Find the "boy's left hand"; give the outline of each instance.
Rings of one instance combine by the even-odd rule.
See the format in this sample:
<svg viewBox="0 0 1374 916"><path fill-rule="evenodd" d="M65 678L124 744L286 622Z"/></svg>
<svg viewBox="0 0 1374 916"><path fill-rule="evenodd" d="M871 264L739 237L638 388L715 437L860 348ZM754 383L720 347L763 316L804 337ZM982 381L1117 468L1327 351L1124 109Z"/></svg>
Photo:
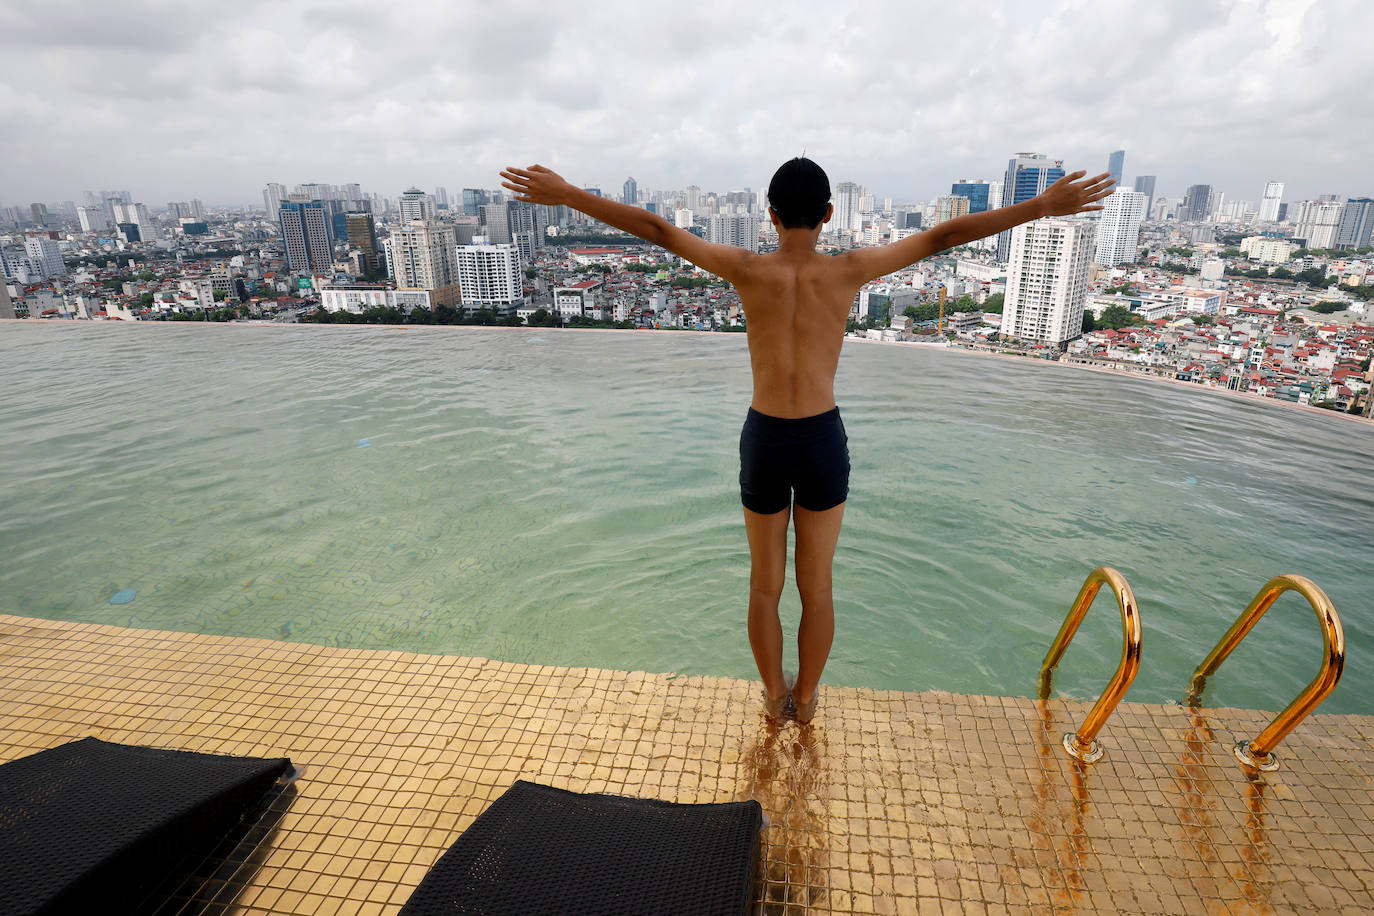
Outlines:
<svg viewBox="0 0 1374 916"><path fill-rule="evenodd" d="M1114 192L1116 183L1111 178L1111 172L1105 172L1091 178L1084 178L1086 171L1080 170L1062 177L1038 196L1045 216L1063 216L1077 213L1102 210L1103 206L1094 203Z"/></svg>
<svg viewBox="0 0 1374 916"><path fill-rule="evenodd" d="M516 192L516 200L549 205L567 204L570 198L570 192L576 190L558 174L540 165L536 164L526 169L508 167L499 174L507 180L502 182L502 186Z"/></svg>

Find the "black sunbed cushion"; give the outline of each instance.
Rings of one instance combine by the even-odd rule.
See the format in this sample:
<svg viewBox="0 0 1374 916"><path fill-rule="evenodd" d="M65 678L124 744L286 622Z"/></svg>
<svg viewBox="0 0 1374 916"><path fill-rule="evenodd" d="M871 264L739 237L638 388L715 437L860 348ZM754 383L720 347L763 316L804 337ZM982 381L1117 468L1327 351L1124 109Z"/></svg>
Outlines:
<svg viewBox="0 0 1374 916"><path fill-rule="evenodd" d="M148 892L186 857L209 852L267 792L291 766L289 759L243 758L112 744L89 737L0 765L0 914L124 913L140 904Z"/></svg>
<svg viewBox="0 0 1374 916"><path fill-rule="evenodd" d="M400 911L405 916L440 914L636 914L743 914L747 912L762 816L758 802L683 804L610 795L580 794L519 780L494 802L438 861Z"/></svg>

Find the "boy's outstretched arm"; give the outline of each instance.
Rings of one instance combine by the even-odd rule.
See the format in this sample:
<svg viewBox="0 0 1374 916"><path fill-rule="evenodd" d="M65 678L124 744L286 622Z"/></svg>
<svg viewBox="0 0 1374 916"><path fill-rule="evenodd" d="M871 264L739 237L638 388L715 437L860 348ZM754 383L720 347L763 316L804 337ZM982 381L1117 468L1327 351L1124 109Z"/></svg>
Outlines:
<svg viewBox="0 0 1374 916"><path fill-rule="evenodd" d="M1010 229L1017 225L1047 216L1060 216L1104 209L1095 203L1112 192L1114 183L1107 172L1088 179L1081 170L1064 176L1034 198L1010 206L955 218L930 229L889 245L854 250L840 256L860 284L894 272L941 251Z"/></svg>
<svg viewBox="0 0 1374 916"><path fill-rule="evenodd" d="M565 205L663 248L732 283L742 275L745 263L753 254L735 246L712 244L670 223L661 217L644 209L614 202L575 187L549 169L537 164L525 169L509 167L502 171L502 186L515 192L517 200L548 205Z"/></svg>

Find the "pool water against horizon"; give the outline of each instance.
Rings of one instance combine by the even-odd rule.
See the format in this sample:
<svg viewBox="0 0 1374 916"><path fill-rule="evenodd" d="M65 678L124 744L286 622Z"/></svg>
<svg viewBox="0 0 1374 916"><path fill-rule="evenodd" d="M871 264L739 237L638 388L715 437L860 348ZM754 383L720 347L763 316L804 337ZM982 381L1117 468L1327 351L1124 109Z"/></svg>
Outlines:
<svg viewBox="0 0 1374 916"><path fill-rule="evenodd" d="M0 613L361 647L486 656L520 662L755 677L743 624L749 566L736 485L738 435L751 390L744 336L489 329L134 325L38 322L0 326L0 430L8 470L0 495ZM827 682L890 689L1033 695L1039 664L1088 570L1103 563L1121 569L1136 591L1145 628L1144 663L1127 699L1161 703L1180 698L1194 667L1267 578L1287 571L1309 576L1329 593L1344 621L1348 645L1345 678L1320 711L1374 713L1366 541L1374 519L1374 440L1368 425L1161 383L968 353L846 342L836 386L854 460L851 494L835 565L837 629ZM1285 595L1209 684L1207 703L1280 709L1314 676L1321 654L1320 630L1302 598ZM1120 615L1102 593L1056 673L1056 690L1072 697L1095 698L1120 659ZM800 607L790 581L782 607L790 631Z"/></svg>

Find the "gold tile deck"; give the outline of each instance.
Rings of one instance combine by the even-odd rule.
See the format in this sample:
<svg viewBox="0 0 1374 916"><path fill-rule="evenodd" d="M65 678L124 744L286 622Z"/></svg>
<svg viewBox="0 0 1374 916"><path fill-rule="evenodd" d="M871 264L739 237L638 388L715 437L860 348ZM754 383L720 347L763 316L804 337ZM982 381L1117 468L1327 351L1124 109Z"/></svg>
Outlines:
<svg viewBox="0 0 1374 916"><path fill-rule="evenodd" d="M1068 759L1059 744L1089 703L825 687L818 717L810 727L766 727L756 684L738 680L511 664L481 659L333 648L259 640L137 630L0 616L0 762L83 737L215 753L290 757L305 773L271 808L272 830L249 859L224 866L221 879L169 906L223 913L395 914L434 861L485 807L519 777L569 789L695 802L756 798L767 814L758 913L966 914L1079 912L1188 913L1368 913L1374 907L1374 716L1314 715L1279 746L1280 771L1247 775L1230 754L1234 741L1255 735L1269 717L1256 711L1122 704L1100 735L1107 757L1088 767Z"/></svg>

